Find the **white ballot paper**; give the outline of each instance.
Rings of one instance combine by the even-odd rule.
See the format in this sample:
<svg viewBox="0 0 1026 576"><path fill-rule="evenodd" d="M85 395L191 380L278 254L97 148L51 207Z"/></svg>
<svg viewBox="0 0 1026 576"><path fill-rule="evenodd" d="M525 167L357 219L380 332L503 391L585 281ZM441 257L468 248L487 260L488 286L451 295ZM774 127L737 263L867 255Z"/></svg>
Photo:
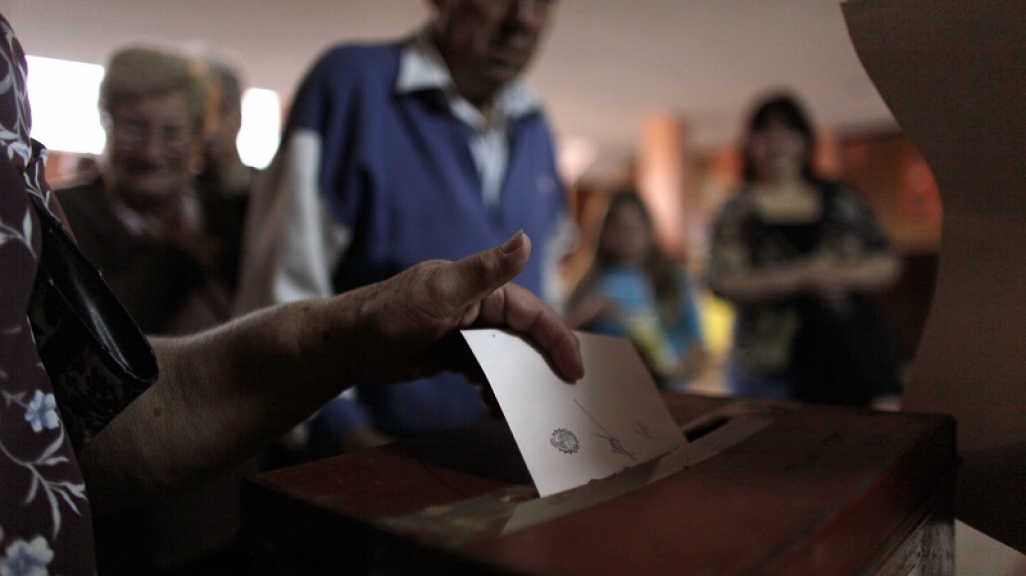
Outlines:
<svg viewBox="0 0 1026 576"><path fill-rule="evenodd" d="M686 441L680 428L673 420L652 378L632 344L626 339L578 332L585 369L585 377L576 383L567 383L555 373L539 350L526 340L501 330L463 330L463 335L484 372L508 423L540 495L544 497L600 479L668 453L684 445Z"/></svg>

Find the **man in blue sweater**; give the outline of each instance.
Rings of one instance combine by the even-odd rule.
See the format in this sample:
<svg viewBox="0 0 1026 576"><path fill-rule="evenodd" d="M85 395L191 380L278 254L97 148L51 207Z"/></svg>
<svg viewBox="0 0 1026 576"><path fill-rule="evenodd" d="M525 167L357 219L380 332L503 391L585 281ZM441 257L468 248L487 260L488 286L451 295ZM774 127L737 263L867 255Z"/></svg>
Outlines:
<svg viewBox="0 0 1026 576"><path fill-rule="evenodd" d="M557 0L431 0L433 17L424 29L402 42L336 46L323 54L305 76L296 95L278 152L251 202L238 308L240 313L270 304L334 294L386 278L429 258L454 260L492 245L522 229L538 241L542 257L530 261L516 281L556 304L558 297L558 262L574 238L556 165L553 138L537 97L521 79L555 11ZM367 382L325 407L309 426L316 456L373 446L400 437L466 425L484 416L486 411L475 389L459 376L445 375L391 388Z"/></svg>

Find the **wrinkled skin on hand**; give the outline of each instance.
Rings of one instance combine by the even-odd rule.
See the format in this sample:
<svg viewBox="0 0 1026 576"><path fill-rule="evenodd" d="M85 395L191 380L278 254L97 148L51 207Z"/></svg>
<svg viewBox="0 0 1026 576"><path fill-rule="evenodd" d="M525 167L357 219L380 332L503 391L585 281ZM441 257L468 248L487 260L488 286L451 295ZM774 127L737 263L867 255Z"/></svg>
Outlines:
<svg viewBox="0 0 1026 576"><path fill-rule="evenodd" d="M522 268L530 255L530 239L520 232L503 245L477 253L455 262L429 261L411 268L385 281L350 291L324 302L327 307L320 337L351 365L344 369L346 382L401 382L432 375L444 370L458 371L472 376L480 374L476 362L459 333L461 329L477 327L506 328L528 337L544 351L559 374L571 382L584 375L578 340L556 312L529 291L510 282ZM347 327L343 335L335 327Z"/></svg>

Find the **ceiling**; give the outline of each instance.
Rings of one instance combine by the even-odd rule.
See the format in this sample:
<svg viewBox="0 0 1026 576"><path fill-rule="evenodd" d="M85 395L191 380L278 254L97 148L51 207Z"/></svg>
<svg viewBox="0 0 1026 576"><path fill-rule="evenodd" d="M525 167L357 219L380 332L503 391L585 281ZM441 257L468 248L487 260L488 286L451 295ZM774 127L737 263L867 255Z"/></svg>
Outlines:
<svg viewBox="0 0 1026 576"><path fill-rule="evenodd" d="M652 114L678 114L686 124L689 141L700 150L732 144L738 136L741 119L753 98L764 90L787 86L803 96L817 125L836 132L894 128L893 119L860 64L850 42L838 0L561 0L553 27L528 76L543 98L562 142L585 138L597 150L592 172L616 171L632 154L643 119ZM411 31L428 17L429 0L99 0L0 0L0 10L9 19L28 54L102 64L118 46L140 40L178 44L189 50L207 49L222 53L241 67L249 85L276 90L288 101L304 71L321 51L335 42L396 37Z"/></svg>

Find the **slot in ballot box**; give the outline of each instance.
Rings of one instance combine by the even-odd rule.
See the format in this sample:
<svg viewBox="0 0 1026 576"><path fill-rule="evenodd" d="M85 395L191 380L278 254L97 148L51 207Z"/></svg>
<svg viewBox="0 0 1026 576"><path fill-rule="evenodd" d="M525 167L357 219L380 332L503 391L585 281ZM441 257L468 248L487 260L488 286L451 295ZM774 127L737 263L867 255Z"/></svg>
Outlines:
<svg viewBox="0 0 1026 576"><path fill-rule="evenodd" d="M888 412L672 394L664 399L689 442L683 450L566 492L539 499L508 427L499 420L259 475L244 482L242 496L242 535L250 549L254 574L307 574L742 575L942 575L953 573L952 495L957 468L954 419L950 416Z"/></svg>

